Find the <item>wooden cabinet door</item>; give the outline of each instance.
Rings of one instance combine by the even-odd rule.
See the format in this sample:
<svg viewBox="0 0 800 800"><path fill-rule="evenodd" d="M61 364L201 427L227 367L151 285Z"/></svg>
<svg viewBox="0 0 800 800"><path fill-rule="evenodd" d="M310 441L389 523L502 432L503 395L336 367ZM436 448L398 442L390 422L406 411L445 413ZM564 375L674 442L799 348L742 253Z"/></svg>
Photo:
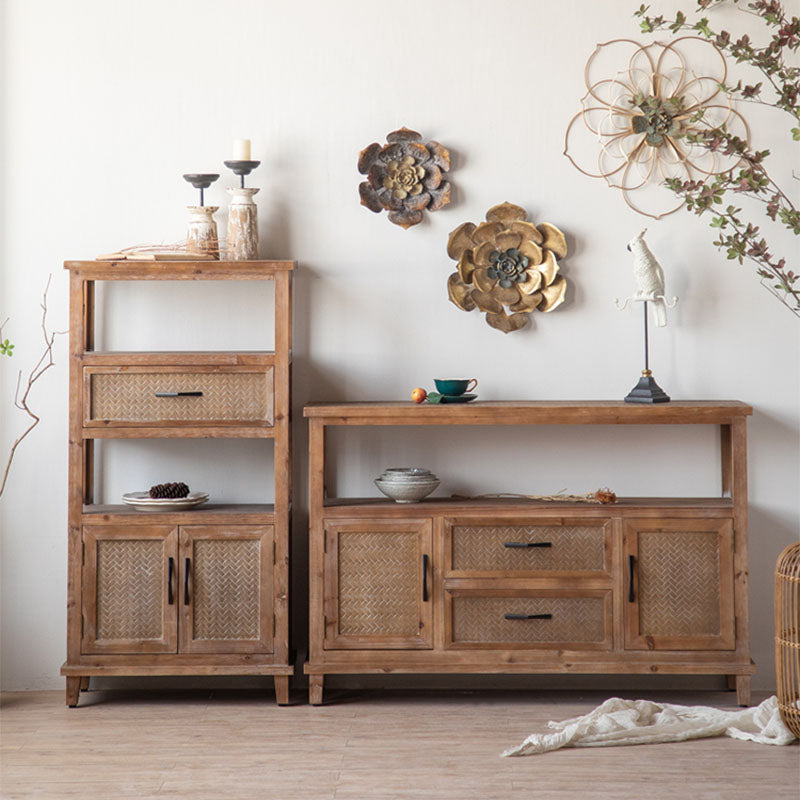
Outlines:
<svg viewBox="0 0 800 800"><path fill-rule="evenodd" d="M175 653L177 649L177 529L166 526L86 526L83 530L82 605L82 652L88 654L141 653Z"/></svg>
<svg viewBox="0 0 800 800"><path fill-rule="evenodd" d="M434 586L431 557L432 535L431 520L400 520L344 521L327 525L325 531L324 604L326 649L429 649L433 647L432 611Z"/></svg>
<svg viewBox="0 0 800 800"><path fill-rule="evenodd" d="M625 637L625 648L630 649L667 650L722 650L735 648L733 569L733 533L731 520L707 519L628 520L624 524L623 568Z"/></svg>
<svg viewBox="0 0 800 800"><path fill-rule="evenodd" d="M180 610L180 652L185 653L267 653L273 650L273 610L274 526L205 526L181 526L180 531L179 596Z"/></svg>

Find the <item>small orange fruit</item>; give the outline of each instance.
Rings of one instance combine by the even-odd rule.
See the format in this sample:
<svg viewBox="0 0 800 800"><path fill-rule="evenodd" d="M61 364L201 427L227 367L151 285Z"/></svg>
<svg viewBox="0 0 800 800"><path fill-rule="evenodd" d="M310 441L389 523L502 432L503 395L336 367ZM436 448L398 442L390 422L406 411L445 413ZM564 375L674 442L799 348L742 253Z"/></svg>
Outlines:
<svg viewBox="0 0 800 800"><path fill-rule="evenodd" d="M424 388L418 387L411 392L411 398L415 403L419 404L425 401L427 397L427 392Z"/></svg>

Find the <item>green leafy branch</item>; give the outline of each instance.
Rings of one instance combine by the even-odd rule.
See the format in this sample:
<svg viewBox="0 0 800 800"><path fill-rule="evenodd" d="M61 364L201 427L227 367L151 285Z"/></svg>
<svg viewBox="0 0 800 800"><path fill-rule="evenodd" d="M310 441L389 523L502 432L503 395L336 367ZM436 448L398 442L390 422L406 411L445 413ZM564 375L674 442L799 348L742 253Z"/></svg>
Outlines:
<svg viewBox="0 0 800 800"><path fill-rule="evenodd" d="M786 258L778 258L773 255L758 225L741 219L742 208L725 200L728 194L746 196L760 203L769 219L791 231L795 236L800 235L800 212L767 170L768 149L759 150L750 146L747 141L731 133L723 125L686 135L686 141L735 160L735 166L716 175L709 181L670 179L664 183L677 195L684 198L687 210L699 216L711 212L711 227L719 232L713 244L726 252L727 258L742 264L746 258L755 263L762 284L796 315L800 316L800 288L797 274L786 266ZM724 54L738 63L746 63L761 71L764 80L751 84L739 81L734 85L720 84L720 88L733 98L778 108L791 116L794 123L800 122L800 68L787 64L785 52L796 53L800 45L800 18L787 16L781 3L776 0L755 0L739 10L762 19L771 34L764 48L754 45L747 34L735 40L727 31L713 31L706 16L693 22L680 10L673 19L648 14L649 6L642 4L633 16L640 18L641 31L648 33L666 29L674 34L689 31L709 40ZM699 12L720 6L728 0L696 0ZM792 139L800 141L800 124L791 128ZM702 110L695 117L702 117Z"/></svg>

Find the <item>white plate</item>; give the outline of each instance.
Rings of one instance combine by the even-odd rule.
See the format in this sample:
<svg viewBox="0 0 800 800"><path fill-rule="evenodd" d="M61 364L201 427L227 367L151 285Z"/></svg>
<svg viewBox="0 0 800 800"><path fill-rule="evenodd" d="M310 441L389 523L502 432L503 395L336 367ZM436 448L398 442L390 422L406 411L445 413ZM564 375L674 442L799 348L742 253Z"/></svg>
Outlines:
<svg viewBox="0 0 800 800"><path fill-rule="evenodd" d="M146 511L168 511L187 510L206 502L209 496L204 492L191 492L184 498L151 498L148 492L133 492L122 495L123 502L139 510Z"/></svg>

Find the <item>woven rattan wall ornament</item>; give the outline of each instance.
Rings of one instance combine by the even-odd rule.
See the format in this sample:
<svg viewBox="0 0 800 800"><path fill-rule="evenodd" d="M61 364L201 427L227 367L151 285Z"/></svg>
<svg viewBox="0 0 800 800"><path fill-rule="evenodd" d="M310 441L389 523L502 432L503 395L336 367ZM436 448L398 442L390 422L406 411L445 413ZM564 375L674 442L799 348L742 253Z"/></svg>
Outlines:
<svg viewBox="0 0 800 800"><path fill-rule="evenodd" d="M683 205L683 200L676 205L674 195L664 189L663 184L669 178L702 181L735 165L739 158L706 146L705 135L711 128L723 126L746 142L749 136L746 121L731 105L730 97L722 90L728 72L723 54L712 43L698 37L683 37L666 44L656 42L646 45L627 39L618 39L598 45L586 64L584 75L587 92L581 101L583 109L570 120L566 133L564 153L578 170L590 177L604 178L610 187L620 189L627 204L637 212L656 219L675 212ZM689 55L701 74L689 69L687 62ZM613 77L597 77L598 73L608 75L612 69Z"/></svg>
<svg viewBox="0 0 800 800"><path fill-rule="evenodd" d="M387 135L387 144L383 146L377 143L371 144L359 153L358 170L368 178L358 186L362 205L376 213L387 210L389 221L406 229L423 221L423 210L436 211L449 204L451 198L450 185L445 176L451 166L449 151L436 141L430 141L423 144L421 134L404 127Z"/></svg>
<svg viewBox="0 0 800 800"><path fill-rule="evenodd" d="M506 202L488 209L485 221L477 226L468 221L451 232L447 248L448 255L458 262L457 271L448 278L449 299L465 312L477 308L486 314L486 322L492 327L507 333L521 329L529 323L530 315L534 310L550 312L563 302L567 286L566 278L559 275L558 259L566 256L567 246L564 234L556 227L547 223L534 224L528 220L527 213L523 208Z"/></svg>
<svg viewBox="0 0 800 800"><path fill-rule="evenodd" d="M778 704L781 716L787 726L794 735L800 738L800 543L793 543L785 548L778 557L775 572L775 652Z"/></svg>

